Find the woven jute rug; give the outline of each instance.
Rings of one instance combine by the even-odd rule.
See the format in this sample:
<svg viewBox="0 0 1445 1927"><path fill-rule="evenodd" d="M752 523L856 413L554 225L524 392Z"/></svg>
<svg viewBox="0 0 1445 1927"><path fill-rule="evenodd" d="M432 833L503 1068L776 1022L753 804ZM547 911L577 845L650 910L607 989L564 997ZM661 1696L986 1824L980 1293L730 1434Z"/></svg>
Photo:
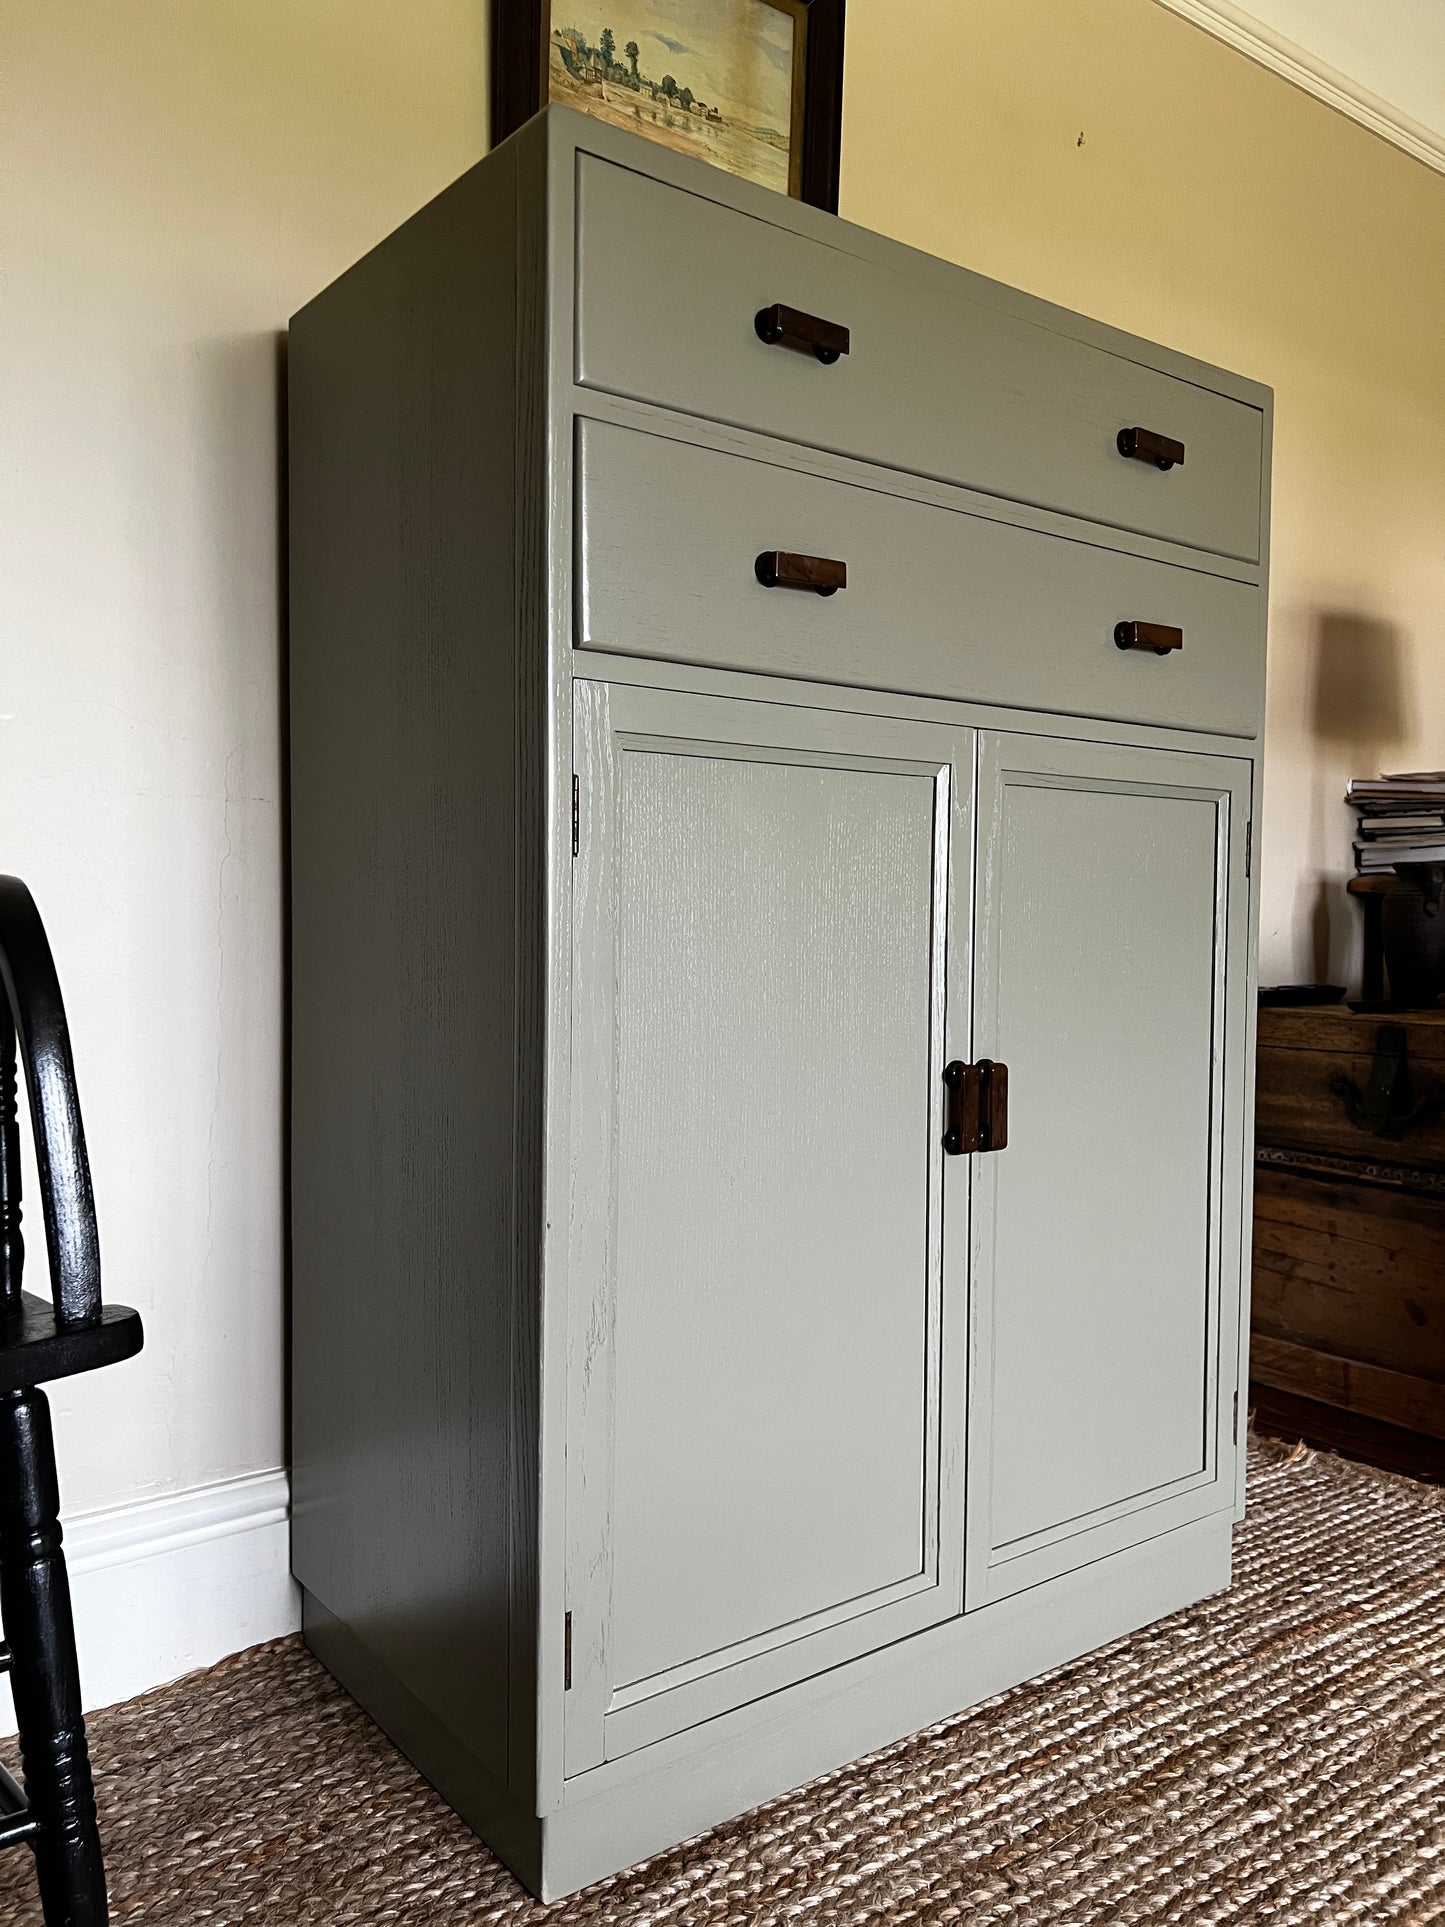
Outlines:
<svg viewBox="0 0 1445 1927"><path fill-rule="evenodd" d="M1225 1594L971 1710L626 1874L546 1909L530 1899L295 1640L270 1644L91 1720L116 1922L453 1927L453 1923L801 1923L1046 1923L1427 1922L1445 1919L1445 1493L1267 1441L1253 1449L1250 1515L1238 1535L1235 1585ZM38 1921L28 1852L0 1859L0 1923Z"/></svg>

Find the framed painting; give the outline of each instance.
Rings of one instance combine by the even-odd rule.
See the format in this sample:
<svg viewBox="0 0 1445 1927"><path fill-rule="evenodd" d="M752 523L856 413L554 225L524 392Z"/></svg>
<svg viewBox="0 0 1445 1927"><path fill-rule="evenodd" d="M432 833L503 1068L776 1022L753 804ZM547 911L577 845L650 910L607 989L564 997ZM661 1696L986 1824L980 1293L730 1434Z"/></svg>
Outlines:
<svg viewBox="0 0 1445 1927"><path fill-rule="evenodd" d="M492 139L495 145L549 101L558 101L773 189L836 213L841 125L844 0L493 0Z"/></svg>

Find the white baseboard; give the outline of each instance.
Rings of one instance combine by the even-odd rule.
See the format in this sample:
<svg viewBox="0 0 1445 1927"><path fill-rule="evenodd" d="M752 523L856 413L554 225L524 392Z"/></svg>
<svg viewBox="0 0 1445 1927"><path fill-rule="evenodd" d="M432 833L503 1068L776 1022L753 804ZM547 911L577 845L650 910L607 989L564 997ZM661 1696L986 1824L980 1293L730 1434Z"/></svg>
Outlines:
<svg viewBox="0 0 1445 1927"><path fill-rule="evenodd" d="M71 1583L84 1704L87 1711L125 1700L252 1645L296 1631L300 1624L299 1594L289 1572L289 1480L277 1469L65 1518L64 1543ZM0 1690L0 1734L15 1731L9 1695Z"/></svg>

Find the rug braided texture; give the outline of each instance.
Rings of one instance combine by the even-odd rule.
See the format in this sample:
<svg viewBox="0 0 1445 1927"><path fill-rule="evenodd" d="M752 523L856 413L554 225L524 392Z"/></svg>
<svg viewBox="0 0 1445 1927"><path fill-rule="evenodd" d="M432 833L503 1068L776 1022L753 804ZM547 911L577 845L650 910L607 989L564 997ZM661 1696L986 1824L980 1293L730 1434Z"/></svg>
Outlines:
<svg viewBox="0 0 1445 1927"><path fill-rule="evenodd" d="M861 1922L1086 1927L1086 1923L1445 1922L1445 1492L1267 1441L1252 1450L1250 1515L1238 1533L1231 1591L951 1719L614 1879L546 1908L531 1899L295 1640L276 1642L92 1718L90 1726L116 1922L313 1924L644 1923L681 1927ZM0 1923L38 1921L29 1853L0 1858Z"/></svg>

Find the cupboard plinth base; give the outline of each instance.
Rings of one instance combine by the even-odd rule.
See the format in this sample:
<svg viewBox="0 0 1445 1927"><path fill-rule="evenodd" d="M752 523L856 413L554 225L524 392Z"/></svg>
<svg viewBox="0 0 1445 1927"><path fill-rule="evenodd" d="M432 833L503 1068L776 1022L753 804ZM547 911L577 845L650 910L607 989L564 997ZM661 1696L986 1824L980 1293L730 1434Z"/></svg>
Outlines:
<svg viewBox="0 0 1445 1927"><path fill-rule="evenodd" d="M500 1784L459 1737L450 1731L391 1669L380 1661L356 1633L302 1586L302 1631L308 1649L373 1719L437 1791L534 1894L543 1891L542 1822Z"/></svg>
<svg viewBox="0 0 1445 1927"><path fill-rule="evenodd" d="M1172 1531L1022 1594L997 1602L571 1779L559 1808L536 1820L341 1622L305 1593L305 1632L308 1645L448 1801L532 1891L545 1901L560 1899L1009 1688L1227 1588L1230 1576L1231 1520L1221 1514Z"/></svg>

